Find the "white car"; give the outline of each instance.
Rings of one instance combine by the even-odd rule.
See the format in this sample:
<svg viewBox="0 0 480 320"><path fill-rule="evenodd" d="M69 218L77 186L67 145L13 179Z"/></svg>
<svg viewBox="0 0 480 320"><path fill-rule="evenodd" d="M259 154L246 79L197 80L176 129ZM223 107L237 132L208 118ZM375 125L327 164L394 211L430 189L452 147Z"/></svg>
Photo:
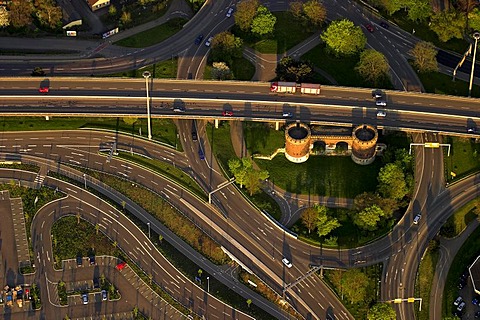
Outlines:
<svg viewBox="0 0 480 320"><path fill-rule="evenodd" d="M282 262L287 268L292 268L293 265L292 264L287 258L284 258L283 257Z"/></svg>
<svg viewBox="0 0 480 320"><path fill-rule="evenodd" d="M381 98L377 99L375 102L376 106L386 106L387 104L386 100L385 100Z"/></svg>
<svg viewBox="0 0 480 320"><path fill-rule="evenodd" d="M457 311L462 312L466 305L466 303L467 302L463 301L458 305L457 310Z"/></svg>
<svg viewBox="0 0 480 320"><path fill-rule="evenodd" d="M377 112L377 117L386 117L386 115L387 115L385 111L380 110L378 111Z"/></svg>
<svg viewBox="0 0 480 320"><path fill-rule="evenodd" d="M205 46L209 47L210 46L213 39L213 36L212 36L208 38L205 43Z"/></svg>
<svg viewBox="0 0 480 320"><path fill-rule="evenodd" d="M463 300L464 299L460 296L456 298L456 300L452 303L456 306L458 306Z"/></svg>
<svg viewBox="0 0 480 320"><path fill-rule="evenodd" d="M234 9L235 8L231 7L229 8L228 9L226 14L226 18L227 16L228 18L232 16Z"/></svg>
<svg viewBox="0 0 480 320"><path fill-rule="evenodd" d="M282 115L283 118L292 118L293 116L294 115L290 112L284 112Z"/></svg>
<svg viewBox="0 0 480 320"><path fill-rule="evenodd" d="M413 221L414 224L418 224L419 221L421 217L421 214L419 213L417 213L414 218Z"/></svg>

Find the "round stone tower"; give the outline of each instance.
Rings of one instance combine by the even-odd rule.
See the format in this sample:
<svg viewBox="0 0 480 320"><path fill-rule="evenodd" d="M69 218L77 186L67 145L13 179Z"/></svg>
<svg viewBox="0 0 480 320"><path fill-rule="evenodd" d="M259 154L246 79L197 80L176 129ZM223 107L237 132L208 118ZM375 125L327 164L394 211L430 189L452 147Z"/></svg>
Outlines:
<svg viewBox="0 0 480 320"><path fill-rule="evenodd" d="M286 127L285 134L285 138L286 142L285 147L285 155L288 160L295 163L301 163L307 161L309 157L311 146L311 132L310 128L306 125L302 123L291 123Z"/></svg>
<svg viewBox="0 0 480 320"><path fill-rule="evenodd" d="M378 137L378 133L375 127L370 125L364 124L358 126L353 130L352 135L353 139L352 146L352 150L351 157L354 162L361 165L367 165L371 163L375 160L376 149L376 145Z"/></svg>

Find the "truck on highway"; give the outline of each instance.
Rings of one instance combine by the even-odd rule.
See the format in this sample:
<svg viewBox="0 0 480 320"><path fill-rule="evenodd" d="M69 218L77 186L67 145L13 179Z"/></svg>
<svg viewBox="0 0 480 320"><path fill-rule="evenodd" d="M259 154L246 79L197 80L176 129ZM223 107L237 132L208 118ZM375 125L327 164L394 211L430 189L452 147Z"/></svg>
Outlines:
<svg viewBox="0 0 480 320"><path fill-rule="evenodd" d="M316 84L304 83L300 84L295 82L272 82L270 87L270 91L276 93L294 93L299 92L303 94L312 94L316 95L320 94L320 84Z"/></svg>

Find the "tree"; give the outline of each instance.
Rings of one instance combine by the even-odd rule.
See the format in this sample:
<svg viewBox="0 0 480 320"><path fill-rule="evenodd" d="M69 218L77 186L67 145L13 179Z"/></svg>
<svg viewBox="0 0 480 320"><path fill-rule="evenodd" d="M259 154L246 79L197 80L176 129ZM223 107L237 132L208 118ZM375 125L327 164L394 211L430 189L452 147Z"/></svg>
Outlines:
<svg viewBox="0 0 480 320"><path fill-rule="evenodd" d="M310 207L305 209L302 214L301 216L301 220L302 222L308 230L309 235L316 226L318 212L315 206L314 207Z"/></svg>
<svg viewBox="0 0 480 320"><path fill-rule="evenodd" d="M327 210L325 206L323 206L317 205L316 208L318 212L317 220L316 224L317 228L317 232L320 237L322 237L328 235L331 231L340 226L340 224L336 218L332 218L327 215Z"/></svg>
<svg viewBox="0 0 480 320"><path fill-rule="evenodd" d="M273 33L276 21L276 17L264 6L259 6L256 14L252 21L251 28L252 33L256 34L260 36Z"/></svg>
<svg viewBox="0 0 480 320"><path fill-rule="evenodd" d="M354 223L359 227L365 230L372 231L376 230L378 226L378 222L380 221L380 217L384 216L384 212L377 205L373 205L366 208L361 211L354 216Z"/></svg>
<svg viewBox="0 0 480 320"><path fill-rule="evenodd" d="M423 41L422 42L418 42L415 46L410 52L414 59L414 64L416 68L417 68L419 72L433 72L438 70L438 66L436 58L437 51L432 43Z"/></svg>
<svg viewBox="0 0 480 320"><path fill-rule="evenodd" d="M303 17L303 2L298 0L292 2L290 2L289 9L295 19L302 19Z"/></svg>
<svg viewBox="0 0 480 320"><path fill-rule="evenodd" d="M7 11L6 7L2 6L0 6L0 27L5 27L9 25L10 23L10 15L9 11Z"/></svg>
<svg viewBox="0 0 480 320"><path fill-rule="evenodd" d="M100 226L97 222L95 225L95 229L97 236L100 228Z"/></svg>
<svg viewBox="0 0 480 320"><path fill-rule="evenodd" d="M355 26L353 22L345 19L332 22L327 29L321 36L321 39L326 43L328 50L337 56L344 55L351 55L356 53L365 47L367 41L363 32L359 26Z"/></svg>
<svg viewBox="0 0 480 320"><path fill-rule="evenodd" d="M117 13L117 7L116 9L115 5L111 4L109 7L108 11L110 16L115 16Z"/></svg>
<svg viewBox="0 0 480 320"><path fill-rule="evenodd" d="M251 30L251 26L254 18L257 13L257 9L259 8L260 4L259 0L245 0L238 3L236 11L234 14L235 22L240 29L244 31L248 31Z"/></svg>
<svg viewBox="0 0 480 320"><path fill-rule="evenodd" d="M232 73L230 69L226 63L224 62L213 62L213 68L211 72L212 79L221 80L230 79L232 75Z"/></svg>
<svg viewBox="0 0 480 320"><path fill-rule="evenodd" d="M407 0L408 6L408 19L412 21L424 21L432 15L432 8L429 0Z"/></svg>
<svg viewBox="0 0 480 320"><path fill-rule="evenodd" d="M131 23L132 19L131 18L131 13L127 11L122 11L122 13L120 19L120 20L123 25L127 25Z"/></svg>
<svg viewBox="0 0 480 320"><path fill-rule="evenodd" d="M298 61L289 56L286 56L281 59L276 69L277 77L281 80L285 81L304 82L308 81L312 79L314 74L313 66L308 62Z"/></svg>
<svg viewBox="0 0 480 320"><path fill-rule="evenodd" d="M390 199L400 200L404 198L408 192L404 174L402 169L397 165L393 163L389 163L380 169L378 176L379 186L378 184L378 189L380 193L383 197L392 198Z"/></svg>
<svg viewBox="0 0 480 320"><path fill-rule="evenodd" d="M10 10L10 19L11 25L17 28L21 28L26 26L32 23L32 19L33 7L31 0L13 0L10 4L9 8Z"/></svg>
<svg viewBox="0 0 480 320"><path fill-rule="evenodd" d="M139 312L139 310L137 306L135 306L132 311L132 313L133 317L137 317Z"/></svg>
<svg viewBox="0 0 480 320"><path fill-rule="evenodd" d="M35 0L34 5L36 9L35 14L37 17L39 22L43 25L52 28L54 28L60 24L61 24L62 15L62 11L61 7L57 6L52 0Z"/></svg>
<svg viewBox="0 0 480 320"><path fill-rule="evenodd" d="M442 42L446 42L452 38L456 38L460 39L463 37L463 33L465 25L465 16L459 14L455 11L444 11L434 14L431 18L430 25L430 29L436 33L438 37Z"/></svg>
<svg viewBox="0 0 480 320"><path fill-rule="evenodd" d="M396 318L396 313L395 311L390 304L384 303L378 303L374 305L373 305L368 312L367 317L368 320L395 320Z"/></svg>
<svg viewBox="0 0 480 320"><path fill-rule="evenodd" d="M306 21L311 25L315 27L317 27L323 24L326 18L327 13L326 9L322 3L318 0L310 0L303 4L303 10L305 17Z"/></svg>
<svg viewBox="0 0 480 320"><path fill-rule="evenodd" d="M249 308L252 302L252 300L251 299L247 299L246 304L247 302L247 304Z"/></svg>
<svg viewBox="0 0 480 320"><path fill-rule="evenodd" d="M239 37L235 37L231 32L225 31L214 36L211 46L212 48L209 58L210 61L223 61L227 63L227 65L232 65L233 59L242 57L243 40Z"/></svg>
<svg viewBox="0 0 480 320"><path fill-rule="evenodd" d="M375 50L371 49L367 49L360 54L360 59L355 69L365 80L370 82L377 85L378 80L388 75L389 67L388 61L383 54Z"/></svg>
<svg viewBox="0 0 480 320"><path fill-rule="evenodd" d="M253 196L254 194L259 192L261 187L261 182L267 179L269 175L267 170L254 170L252 167L252 170L248 171L246 177L246 182L245 186L248 191L250 196Z"/></svg>
<svg viewBox="0 0 480 320"><path fill-rule="evenodd" d="M241 189L245 185L251 196L260 190L261 184L260 182L268 178L268 172L264 170L255 170L253 167L253 163L251 159L247 158L240 159L236 158L228 161L230 171L234 176Z"/></svg>
<svg viewBox="0 0 480 320"><path fill-rule="evenodd" d="M343 273L341 281L342 287L345 294L351 303L357 303L365 300L366 298L368 282L368 277L362 272L358 269L351 269Z"/></svg>
<svg viewBox="0 0 480 320"><path fill-rule="evenodd" d="M200 268L197 272L199 277L201 277L203 273L203 270L201 269Z"/></svg>

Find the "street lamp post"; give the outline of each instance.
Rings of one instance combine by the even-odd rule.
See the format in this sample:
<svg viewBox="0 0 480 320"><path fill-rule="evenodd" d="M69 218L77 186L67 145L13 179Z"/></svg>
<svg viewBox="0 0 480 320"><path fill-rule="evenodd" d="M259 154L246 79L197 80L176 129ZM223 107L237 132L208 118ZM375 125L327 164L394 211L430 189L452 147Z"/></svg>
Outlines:
<svg viewBox="0 0 480 320"><path fill-rule="evenodd" d="M84 172L83 176L84 180L84 188L87 189L87 184L86 175Z"/></svg>
<svg viewBox="0 0 480 320"><path fill-rule="evenodd" d="M479 38L480 40L480 33L478 32L474 32L473 36L475 40L475 44L473 58L472 66L471 71L469 87L469 91L468 96L471 97L471 92L473 84L474 70L476 56L477 46L477 42Z"/></svg>
<svg viewBox="0 0 480 320"><path fill-rule="evenodd" d="M149 91L148 80L150 76L151 75L149 71L145 71L144 73L143 71L143 77L145 78L146 82L146 99L147 117L148 135L148 139L151 140L152 139L151 128L151 119L150 112L149 95Z"/></svg>
<svg viewBox="0 0 480 320"><path fill-rule="evenodd" d="M150 222L147 222L148 230L148 236L150 239Z"/></svg>
<svg viewBox="0 0 480 320"><path fill-rule="evenodd" d="M207 281L207 292L209 292L209 276L206 277Z"/></svg>

